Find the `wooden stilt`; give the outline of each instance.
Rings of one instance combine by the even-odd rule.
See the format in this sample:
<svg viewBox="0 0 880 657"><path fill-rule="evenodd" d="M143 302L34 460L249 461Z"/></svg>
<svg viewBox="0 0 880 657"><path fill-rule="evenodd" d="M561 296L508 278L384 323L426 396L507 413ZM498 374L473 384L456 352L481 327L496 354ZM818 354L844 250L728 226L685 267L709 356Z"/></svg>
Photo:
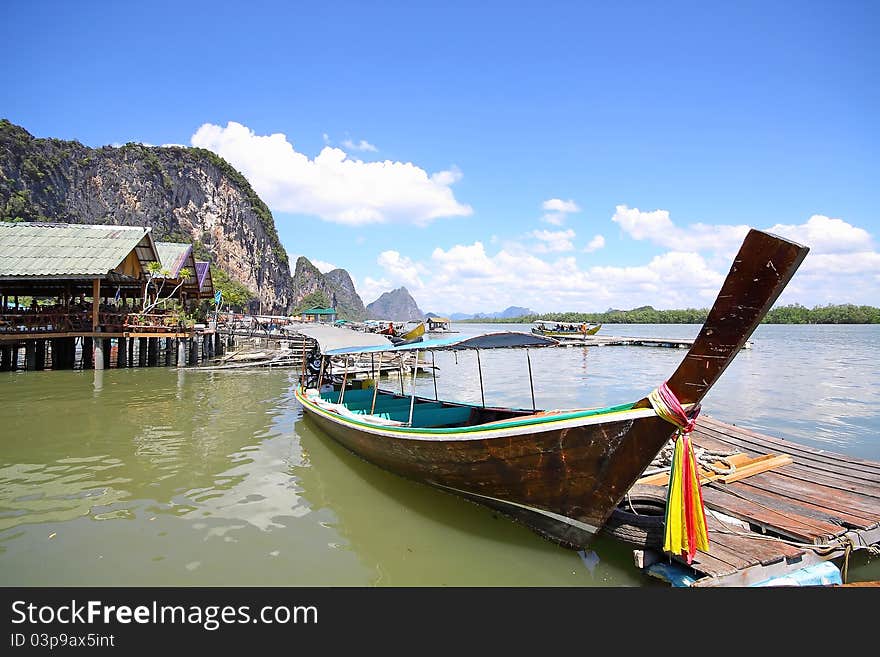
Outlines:
<svg viewBox="0 0 880 657"><path fill-rule="evenodd" d="M83 337L81 344L82 345L81 352L81 363L82 369L91 369L93 366L93 339L90 337Z"/></svg>
<svg viewBox="0 0 880 657"><path fill-rule="evenodd" d="M44 370L46 366L46 340L36 340L36 370Z"/></svg>
<svg viewBox="0 0 880 657"><path fill-rule="evenodd" d="M124 337L119 337L117 344L117 368L124 368L128 366L128 351L127 349L128 339Z"/></svg>

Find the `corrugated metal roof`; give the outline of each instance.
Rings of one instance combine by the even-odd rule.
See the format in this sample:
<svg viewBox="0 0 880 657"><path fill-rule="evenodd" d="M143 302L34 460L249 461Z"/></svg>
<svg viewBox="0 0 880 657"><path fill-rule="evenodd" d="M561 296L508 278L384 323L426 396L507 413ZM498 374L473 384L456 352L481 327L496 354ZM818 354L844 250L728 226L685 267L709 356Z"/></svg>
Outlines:
<svg viewBox="0 0 880 657"><path fill-rule="evenodd" d="M118 266L136 246L142 260L149 259L154 252L150 228L121 226L68 224L29 222L0 222L0 278L43 277L103 276Z"/></svg>
<svg viewBox="0 0 880 657"><path fill-rule="evenodd" d="M192 245L184 243L155 242L162 269L170 271L170 278L177 278L180 269L186 266L188 257L192 251Z"/></svg>
<svg viewBox="0 0 880 657"><path fill-rule="evenodd" d="M213 297L214 293L213 281L210 271L210 263L206 262L196 261L195 265L199 288L201 295L207 297Z"/></svg>

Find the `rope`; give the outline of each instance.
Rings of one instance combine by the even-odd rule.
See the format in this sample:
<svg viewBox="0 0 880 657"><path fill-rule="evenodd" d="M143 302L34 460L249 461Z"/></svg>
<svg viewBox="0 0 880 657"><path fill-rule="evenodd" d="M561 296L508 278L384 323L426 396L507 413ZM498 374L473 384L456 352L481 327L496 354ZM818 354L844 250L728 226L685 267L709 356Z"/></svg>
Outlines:
<svg viewBox="0 0 880 657"><path fill-rule="evenodd" d="M657 415L678 427L680 434L690 433L695 428L696 420L700 410L698 404L693 410L693 416L689 417L675 395L669 388L666 381L649 393L648 398Z"/></svg>
<svg viewBox="0 0 880 657"><path fill-rule="evenodd" d="M734 450L724 452L701 447L695 447L694 451L697 462L703 469L711 471L719 475L728 475L736 472L736 466L727 459L738 452ZM668 472L671 468L676 436L667 443L653 460L644 475ZM721 462L723 467L716 465L717 462Z"/></svg>

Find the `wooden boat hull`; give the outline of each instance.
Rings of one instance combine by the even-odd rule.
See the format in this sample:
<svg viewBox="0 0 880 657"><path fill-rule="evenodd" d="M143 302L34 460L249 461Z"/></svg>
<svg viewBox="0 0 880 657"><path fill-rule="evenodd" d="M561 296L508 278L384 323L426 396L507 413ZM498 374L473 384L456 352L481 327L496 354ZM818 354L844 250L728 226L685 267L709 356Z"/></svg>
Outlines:
<svg viewBox="0 0 880 657"><path fill-rule="evenodd" d="M384 417L376 405L377 392L370 394L369 417L359 414L368 408L356 399L345 405L331 403L332 392L324 401L316 389L296 388L296 396L305 411L324 431L354 453L389 471L448 490L503 512L566 547L584 548L607 520L613 510L676 430L661 414L682 425L694 420L700 401L737 354L806 256L808 248L761 231L749 231L704 325L682 362L661 388L664 397L651 394L631 404L596 410L532 412L520 409L487 408L448 403L439 408L422 405L417 419L414 404L431 400L404 401L406 412L392 404ZM476 337L438 346L471 349L528 346L523 334L503 333ZM345 353L389 350L383 347L324 349L325 357ZM677 416L668 408L662 413L663 398L674 399ZM394 418L405 416L411 427Z"/></svg>
<svg viewBox="0 0 880 657"><path fill-rule="evenodd" d="M369 427L319 407L298 391L297 396L306 414L327 434L358 456L393 473L447 490L496 510L521 522L546 538L576 550L587 546L621 499L673 433L674 427L646 409L525 425L508 422L508 428L475 427L464 430L447 429L441 436L436 430L415 430L404 427Z"/></svg>

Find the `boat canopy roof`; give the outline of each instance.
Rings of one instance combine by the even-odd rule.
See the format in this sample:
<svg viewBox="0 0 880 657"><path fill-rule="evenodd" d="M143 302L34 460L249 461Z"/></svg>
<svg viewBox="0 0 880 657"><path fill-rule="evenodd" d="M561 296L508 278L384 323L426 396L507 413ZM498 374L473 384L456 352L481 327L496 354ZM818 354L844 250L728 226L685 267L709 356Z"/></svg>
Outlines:
<svg viewBox="0 0 880 657"><path fill-rule="evenodd" d="M417 341L396 345L383 334L356 331L340 326L316 324L296 324L285 327L288 332L299 333L315 340L322 354L331 356L349 354L425 350L452 350L537 347L558 345L558 340L530 333L520 332L500 332L488 333L475 336L459 336Z"/></svg>
<svg viewBox="0 0 880 657"><path fill-rule="evenodd" d="M317 342L322 353L340 349L359 349L369 347L380 347L389 348L395 346L384 334L356 331L340 325L310 323L308 324L293 324L286 327L287 331L301 334L313 339Z"/></svg>
<svg viewBox="0 0 880 657"><path fill-rule="evenodd" d="M453 350L540 347L557 345L558 341L554 339L529 333L511 331L490 333L475 336L443 338L424 340L396 345L372 345L340 347L325 350L322 345L322 353L331 356L335 355L425 350Z"/></svg>

